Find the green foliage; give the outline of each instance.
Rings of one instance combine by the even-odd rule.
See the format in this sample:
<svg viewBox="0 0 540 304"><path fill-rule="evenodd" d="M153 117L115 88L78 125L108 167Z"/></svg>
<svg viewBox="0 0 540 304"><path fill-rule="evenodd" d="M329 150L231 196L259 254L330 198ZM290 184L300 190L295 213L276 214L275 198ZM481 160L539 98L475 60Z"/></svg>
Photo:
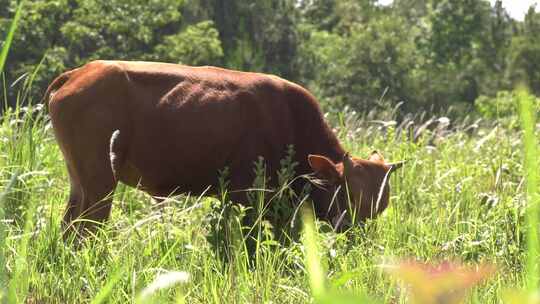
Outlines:
<svg viewBox="0 0 540 304"><path fill-rule="evenodd" d="M515 91L499 91L495 97L481 96L475 101L475 108L482 117L492 120L496 120L508 127L513 128L519 127L519 102L518 93ZM529 98L534 101L533 104L537 113L540 113L540 98L526 94Z"/></svg>
<svg viewBox="0 0 540 304"><path fill-rule="evenodd" d="M527 85L534 94L540 97L540 41L531 41L526 37L517 37L512 40L512 48L510 56L510 66L508 72L508 76L511 83L518 84L522 83Z"/></svg>
<svg viewBox="0 0 540 304"><path fill-rule="evenodd" d="M496 97L492 98L485 96L480 96L475 102L475 106L478 112L484 117L490 119L495 119L504 117L515 116L518 114L518 105L515 93L508 91L501 91L497 93Z"/></svg>
<svg viewBox="0 0 540 304"><path fill-rule="evenodd" d="M298 46L296 25L298 16L297 1L293 0L278 0L274 1L258 0L252 1L232 0L228 1L216 0L194 0L187 3L185 13L193 24L206 19L211 19L219 32L219 36L223 49L223 57L213 62L214 65L219 65L242 70L257 71L277 74L289 79L295 79L298 73L293 64L296 58L296 51Z"/></svg>
<svg viewBox="0 0 540 304"><path fill-rule="evenodd" d="M539 64L540 60L540 13L535 11L535 7L531 7L527 13L524 21L520 29L520 35L514 36L512 40L511 48L509 56L509 68L507 72L507 77L510 83L514 85L525 85L530 89L533 94L540 95L540 68Z"/></svg>
<svg viewBox="0 0 540 304"><path fill-rule="evenodd" d="M0 74L4 72L4 67L8 54L14 34L18 25L22 11L22 6L24 2L22 1L21 1L18 7L13 20L10 25L9 30L6 37L0 50Z"/></svg>
<svg viewBox="0 0 540 304"><path fill-rule="evenodd" d="M314 25L316 30L323 31L330 31L336 26L339 21L339 17L336 13L336 7L338 3L334 0L315 0L311 1L301 1L300 4L301 13L303 18L303 22L308 23Z"/></svg>
<svg viewBox="0 0 540 304"><path fill-rule="evenodd" d="M152 50L152 46L167 32L167 27L179 29L181 16L179 10L182 6L183 0L150 1L136 0L127 0L115 2L91 0L79 1L72 13L72 21L67 22L60 28L66 43L69 47L69 51L78 54L86 54L92 59L108 59L116 57L120 59L142 59Z"/></svg>
<svg viewBox="0 0 540 304"><path fill-rule="evenodd" d="M481 36L485 31L486 22L485 17L490 7L488 1L470 0L443 0L432 2L432 11L429 15L430 34L427 40L427 46L431 56L436 63L443 64L451 63L458 64L467 59L466 57L473 54L474 43L479 40Z"/></svg>
<svg viewBox="0 0 540 304"><path fill-rule="evenodd" d="M534 34L535 25L540 18L531 12L523 24L512 20L502 6L502 1L496 1L492 6L485 0L434 1L398 0L389 8L376 7L371 1L332 1L303 1L302 11L305 18L300 26L301 42L299 57L303 81L332 108L340 108L344 103L360 110L373 108L384 93L385 98L395 103L403 101L406 109L411 110L429 107L440 111L452 105L463 103L472 104L479 95L493 96L498 90L511 89L517 74L514 70L522 71L520 79L532 79L529 84L535 93L537 69L534 58L533 43L527 37L539 37ZM520 45L512 40L528 39L523 45L528 52L520 51ZM325 15L317 15L317 8L325 8L329 13Z"/></svg>
<svg viewBox="0 0 540 304"><path fill-rule="evenodd" d="M524 20L523 25L522 32L523 30L523 35L535 41L536 41L540 40L540 20L539 18L540 12L536 12L536 7L537 6L533 5L528 10Z"/></svg>
<svg viewBox="0 0 540 304"><path fill-rule="evenodd" d="M391 16L382 16L366 24L357 24L351 31L351 35L345 37L336 33L330 33L326 31L312 31L308 26L309 37L302 49L302 55L305 59L306 78L314 77L313 85L320 89L322 97L329 99L338 108L348 104L363 111L369 110L385 91L388 87L393 101L407 100L408 82L407 72L413 67L412 54L414 47L412 40L403 39L407 34L402 19Z"/></svg>
<svg viewBox="0 0 540 304"><path fill-rule="evenodd" d="M155 47L155 59L170 62L182 63L194 65L202 65L214 62L223 56L218 30L215 29L212 21L204 21L194 25L190 25L182 32L164 37L164 42Z"/></svg>
<svg viewBox="0 0 540 304"><path fill-rule="evenodd" d="M540 164L538 161L538 141L536 133L536 120L538 112L538 100L528 94L525 90L522 89L517 93L520 107L520 115L523 134L523 142L525 154L524 163L526 170L525 177L527 181L526 195L527 201L527 270L527 285L529 292L534 293L540 288L540 242L539 238L540 212L540 180L538 174L538 168Z"/></svg>

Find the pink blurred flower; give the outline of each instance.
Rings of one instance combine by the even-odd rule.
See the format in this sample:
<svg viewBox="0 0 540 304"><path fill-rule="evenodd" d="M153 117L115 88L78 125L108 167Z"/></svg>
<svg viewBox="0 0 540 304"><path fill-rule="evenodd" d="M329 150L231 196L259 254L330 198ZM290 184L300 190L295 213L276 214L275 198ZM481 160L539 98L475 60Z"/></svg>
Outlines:
<svg viewBox="0 0 540 304"><path fill-rule="evenodd" d="M455 262L444 262L437 265L417 262L409 260L385 267L392 276L403 281L410 291L411 303L422 304L453 304L462 303L467 293L471 288L492 275L495 271L495 266L485 264L474 266L468 266Z"/></svg>

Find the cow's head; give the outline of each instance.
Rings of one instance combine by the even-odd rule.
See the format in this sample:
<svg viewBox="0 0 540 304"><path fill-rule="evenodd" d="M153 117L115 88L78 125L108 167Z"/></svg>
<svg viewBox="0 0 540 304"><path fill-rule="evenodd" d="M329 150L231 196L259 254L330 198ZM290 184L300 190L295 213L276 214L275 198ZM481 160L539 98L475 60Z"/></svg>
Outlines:
<svg viewBox="0 0 540 304"><path fill-rule="evenodd" d="M346 222L362 222L368 218L373 218L385 210L388 205L390 187L389 186L390 174L401 167L404 162L394 163L386 163L382 155L375 150L368 159L363 159L351 157L346 153L343 157L342 162L336 163L326 157L319 155L309 155L308 160L317 177L321 180L326 193L319 196L319 204L316 208L319 216L330 221L336 229L341 230Z"/></svg>

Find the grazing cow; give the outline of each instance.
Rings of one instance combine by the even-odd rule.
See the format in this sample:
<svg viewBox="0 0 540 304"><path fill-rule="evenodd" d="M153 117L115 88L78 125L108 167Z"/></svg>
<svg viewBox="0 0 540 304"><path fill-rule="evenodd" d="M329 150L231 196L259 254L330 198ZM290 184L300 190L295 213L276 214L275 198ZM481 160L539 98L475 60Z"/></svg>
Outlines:
<svg viewBox="0 0 540 304"><path fill-rule="evenodd" d="M48 105L55 135L66 162L71 188L63 223L69 227L73 220L78 218L101 222L110 217L111 195L119 181L158 197L185 192L201 194L210 186L215 190L218 183L218 171L229 167L229 190L242 190L250 187L254 179L253 164L260 156L264 158L271 182L277 182L276 172L290 144L295 148L296 175L314 173L325 182L323 187L314 187L311 194L317 216L335 223L341 219L348 202L360 221L375 216L388 206L388 175L400 164L386 164L380 154L374 153L367 159L352 158L348 156L327 124L315 99L308 91L298 85L271 75L234 71L213 67L193 67L162 63L111 61L95 61L61 75L53 81L47 90ZM246 202L245 192L234 191L232 200L242 203ZM333 195L338 188L344 189L337 195Z"/></svg>

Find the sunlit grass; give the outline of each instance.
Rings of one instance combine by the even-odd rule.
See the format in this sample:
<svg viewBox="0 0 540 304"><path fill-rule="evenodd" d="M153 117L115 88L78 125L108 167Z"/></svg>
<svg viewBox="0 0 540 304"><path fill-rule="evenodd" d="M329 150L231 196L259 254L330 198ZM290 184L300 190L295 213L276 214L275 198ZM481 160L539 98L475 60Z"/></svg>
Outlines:
<svg viewBox="0 0 540 304"><path fill-rule="evenodd" d="M536 123L536 115L532 97L523 89L518 93L520 103L522 127L524 135L525 157L524 165L526 169L527 215L527 284L529 291L537 291L540 286L540 245L538 233L539 233L538 225L540 224L539 218L540 214L539 186L538 171L539 167L538 156L538 142L535 131Z"/></svg>
<svg viewBox="0 0 540 304"><path fill-rule="evenodd" d="M12 22L11 23L10 28L5 39L3 40L3 44L0 50L0 74L3 72L5 63L7 59L11 44L20 19L23 11L23 7L24 1L21 0L19 3Z"/></svg>
<svg viewBox="0 0 540 304"><path fill-rule="evenodd" d="M437 129L438 122L413 141L399 126L392 130L370 123L374 118L345 117L344 124L336 129L348 150L354 155L366 157L374 149L382 151L388 160L409 159L407 165L392 178L391 207L377 220L343 234L330 233L323 222L317 225L308 218L304 237L285 246L274 240L264 221L255 229L258 238L255 268L245 247L232 242L229 259L221 257L207 240L222 209L213 207L216 199L182 196L170 198L162 207L153 206L151 198L139 191L123 186L115 192L112 218L95 239L77 250L63 243L58 229L69 187L63 161L46 120L32 118L41 110L20 108L5 114L0 129L0 186L11 189L3 205L9 206L5 249L8 278L23 277L28 285L18 285L17 294L28 301L79 303L122 303L136 301L142 293L160 274L179 271L189 274L189 281L158 291L150 298L157 303L270 303L306 303L318 299L319 303L340 298L345 303L369 303L365 295L382 303L407 303L407 293L379 267L386 257L403 258L415 257L424 262L459 259L467 263L493 262L500 268L492 279L472 291L468 301L475 303L499 303L508 288L525 287L526 247L523 170L520 136L518 132L489 126L465 133L470 124L457 122L455 129ZM242 221L237 216L242 212L231 212L228 222L231 233L239 232ZM35 206L30 233L24 234L25 219L31 206ZM31 238L24 252L19 252L25 234ZM372 113L386 120L393 118L384 113ZM415 133L424 123L418 120L414 123ZM10 180L16 172L21 173L9 188ZM15 267L22 259L26 268L19 270Z"/></svg>
<svg viewBox="0 0 540 304"><path fill-rule="evenodd" d="M306 251L305 256L306 269L308 274L311 292L314 297L319 299L324 297L326 293L326 289L325 284L326 284L325 273L320 262L317 232L314 223L313 215L309 209L305 208L303 214L304 223L305 251Z"/></svg>

